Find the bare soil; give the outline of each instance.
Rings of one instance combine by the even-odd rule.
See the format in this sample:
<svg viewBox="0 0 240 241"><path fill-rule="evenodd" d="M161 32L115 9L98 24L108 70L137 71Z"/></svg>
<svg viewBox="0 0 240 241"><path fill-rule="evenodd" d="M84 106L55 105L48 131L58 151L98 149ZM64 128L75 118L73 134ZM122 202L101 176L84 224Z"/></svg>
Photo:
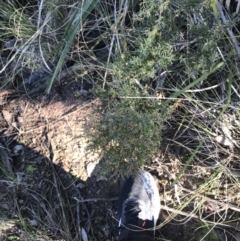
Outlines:
<svg viewBox="0 0 240 241"><path fill-rule="evenodd" d="M10 220L16 219L20 212L23 220L27 221L32 230L40 230L48 225L51 229L48 236L39 235L39 239L35 235L33 240L66 240L69 236L66 230L70 232L73 240L81 240L81 227L85 230L90 240L117 240L118 233L117 222L117 199L124 177L120 176L117 171L107 176L91 171L101 164L101 157L88 151L86 133L93 109L97 102L86 89L84 95L78 89L78 85L74 82L54 88L51 95L42 95L35 93L35 96L25 96L14 91L1 92L0 139L6 157L4 165L10 177L17 181L17 188L10 185L10 181L1 184L0 191L6 194L1 198L0 209L1 215ZM169 202L174 192L171 173L177 173L179 169L179 160L176 153L160 154L158 160L153 160L150 166L146 167L156 178L163 203ZM198 224L194 219L189 219L183 222L178 221L183 217L180 216L157 231L155 240L199 240L194 232ZM4 227L0 227L3 240L32 240L22 223L5 222ZM167 210L161 210L159 225L166 220L170 214ZM185 178L183 182L184 188L194 189L192 182ZM159 161L164 160L166 169L159 168ZM64 220L69 222L70 229L64 228Z"/></svg>
<svg viewBox="0 0 240 241"><path fill-rule="evenodd" d="M112 176L95 175L90 173L96 166L99 162L100 158L98 154L91 153L86 149L87 145L87 140L85 137L87 129L86 124L91 116L93 106L97 104L97 100L94 100L85 95L83 97L76 89L76 82L71 84L65 85L54 89L50 96L41 95L36 98L23 97L12 91L15 95L7 96L11 91L6 91L2 95L2 99L3 103L1 107L0 126L1 131L0 140L2 145L5 149L5 153L8 157L8 166L12 175L17 177L19 185L24 187L19 189L16 193L16 201L7 195L7 193L2 205L1 213L5 215L9 218L13 218L17 214L15 208L11 209L11 205L15 206L15 201L20 203L21 208L26 209L29 201L34 207L31 197L26 196L26 185L31 185L28 187L43 195L49 194L54 200L54 190L49 190L49 182L55 182L53 178L57 177L61 183L59 187L64 190L68 197L63 197L64 201L70 201L69 205L79 206L78 220L79 224L74 223L84 228L88 235L95 237L96 240L102 240L108 237L117 237L117 225L116 216L117 198L122 179L116 179ZM4 232L6 237L10 236L14 234L21 239L24 237L16 226L10 225ZM38 227L43 226L39 220L34 220L33 215L30 210L25 210L23 218L35 221ZM2 191L6 191L6 186L2 186ZM60 201L57 197L55 203ZM56 237L61 235L56 232ZM86 199L90 201L82 201ZM80 240L79 236L76 240Z"/></svg>

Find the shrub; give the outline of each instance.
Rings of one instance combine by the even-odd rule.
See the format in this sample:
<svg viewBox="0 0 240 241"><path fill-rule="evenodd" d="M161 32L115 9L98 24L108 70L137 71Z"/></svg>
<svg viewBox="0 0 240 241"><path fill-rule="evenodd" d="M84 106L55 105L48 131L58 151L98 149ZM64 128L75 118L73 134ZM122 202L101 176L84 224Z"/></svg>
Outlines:
<svg viewBox="0 0 240 241"><path fill-rule="evenodd" d="M129 173L141 166L157 152L161 141L161 132L164 122L168 117L171 111L167 111L155 97L158 90L153 87L163 85L169 87L177 85L174 81L179 81L179 74L181 71L181 86L189 82L194 74L194 79L208 72L214 66L218 57L216 49L216 42L218 39L219 28L213 28L211 16L204 22L195 23L189 16L193 15L193 9L184 9L179 6L175 8L170 1L162 2L149 0L142 3L139 11L133 19L132 24L129 29L133 37L125 36L129 40L120 54L116 52L115 57L112 62L108 64L108 78L105 79L103 86L108 86L108 90L99 91L96 95L100 98L100 105L96 111L98 118L92 124L92 130L90 136L90 148L102 152L105 158L104 171L108 171L116 169ZM201 12L204 16L212 12L205 7L203 7L198 2L193 0L196 12ZM165 72L170 78L176 74L178 77L171 81L162 82L160 74ZM183 42L187 42L187 46L184 45Z"/></svg>
<svg viewBox="0 0 240 241"><path fill-rule="evenodd" d="M168 116L168 111L162 109L160 100L150 98L147 94L140 90L136 87L129 85L120 84L119 87L114 90L108 91L102 91L98 93L101 103L96 110L96 114L97 118L92 122L92 127L93 127L89 133L90 141L90 149L101 151L104 157L103 165L101 165L101 171L108 173L107 172L115 170L119 170L121 173L128 174L132 173L149 160L153 154L158 152L161 140L161 131L164 126L164 121Z"/></svg>

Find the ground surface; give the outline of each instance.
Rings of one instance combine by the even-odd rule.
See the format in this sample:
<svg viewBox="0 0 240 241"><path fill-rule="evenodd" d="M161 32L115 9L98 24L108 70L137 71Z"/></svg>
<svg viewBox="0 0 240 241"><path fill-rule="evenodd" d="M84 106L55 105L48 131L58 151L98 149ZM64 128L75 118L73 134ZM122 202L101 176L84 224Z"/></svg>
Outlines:
<svg viewBox="0 0 240 241"><path fill-rule="evenodd" d="M237 1L163 1L163 5L156 1L94 1L56 0L52 1L11 0L1 1L0 16L0 196L0 240L85 241L84 236L91 240L117 240L117 198L126 174L119 169L130 160L137 159L131 157L133 148L139 152L146 162L143 168L154 175L158 184L162 207L159 220L159 228L156 233L156 240L186 240L225 241L240 240L240 100L239 70L240 66L239 33L239 21ZM108 175L98 171L112 165L108 161L113 157L103 147L119 147L116 156L117 163ZM87 150L89 132L95 141L97 136L104 137L95 145L102 148L104 156ZM93 115L93 109L101 103L103 112ZM157 104L155 108L147 101L137 101L145 97ZM146 159L146 151L150 146L154 147ZM130 119L125 117L125 110L129 109ZM129 125L130 129L126 133L121 130ZM94 127L92 120L102 124ZM170 110L167 116L165 111L166 107ZM133 100L124 102L128 97ZM140 120L135 118L140 113ZM109 135L106 141L102 140Z"/></svg>
<svg viewBox="0 0 240 241"><path fill-rule="evenodd" d="M1 107L1 117L0 122L1 128L1 142L4 147L9 158L10 171L12 175L16 175L20 186L28 183L34 188L43 189L48 188L44 180L52 180L52 171L56 170L56 175L71 194L72 201L76 204L76 200L98 198L105 198L106 200L96 202L91 200L84 205L88 211L84 215L83 220L79 220L84 226L86 231L93 234L101 240L103 235L109 236L114 228L116 229L117 222L111 217L116 215L116 199L120 187L120 183L112 177L107 177L100 175L90 175L99 160L98 154L89 153L86 149L87 144L84 132L87 131L85 127L93 106L97 102L94 100L86 100L86 98L80 98L74 85L61 86L66 96L60 95L59 88L50 96L40 96L36 99L21 97L17 94L13 97L7 100ZM16 193L18 200L20 197L23 206L29 201L24 190ZM9 214L10 208L6 200L5 210L8 214L8 217L12 217L16 214ZM28 211L25 218L30 218ZM5 102L7 96L2 96ZM87 216L88 221L84 220Z"/></svg>
<svg viewBox="0 0 240 241"><path fill-rule="evenodd" d="M117 172L107 176L94 172L101 163L99 155L90 152L86 149L87 145L86 133L91 116L93 108L98 102L90 96L82 96L78 91L76 85L73 81L71 84L55 87L51 95L39 95L30 98L13 91L2 92L2 98L0 122L1 135L0 139L4 152L7 157L4 164L10 181L1 185L2 193L5 193L1 201L0 211L12 221L5 222L2 228L2 240L30 240L29 231L21 222L14 223L13 220L17 218L20 209L21 211L21 220L27 221L29 226L41 230L45 225L53 227L48 236L39 235L38 239L35 234L33 240L47 240L52 238L60 240L69 239L69 234L72 240L80 240L81 232L80 227L84 228L90 240L117 240L118 231L117 226L117 199L124 177L119 176ZM173 183L174 176L179 170L178 150L174 152L162 153L145 168L156 177L163 205L167 203L173 203L175 190ZM197 222L183 215L175 217L175 220L158 230L156 235L159 240L181 240L199 240L195 231L199 226ZM193 178L182 178L182 186L187 190L194 190ZM170 217L171 211L162 209L160 217L160 225ZM70 228L64 226L65 222L70 223Z"/></svg>

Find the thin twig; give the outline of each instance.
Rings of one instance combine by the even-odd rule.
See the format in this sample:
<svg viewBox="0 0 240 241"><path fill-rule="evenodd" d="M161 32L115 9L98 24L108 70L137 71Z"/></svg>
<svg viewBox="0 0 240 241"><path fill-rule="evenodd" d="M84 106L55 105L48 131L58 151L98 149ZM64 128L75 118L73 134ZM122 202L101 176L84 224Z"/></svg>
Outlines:
<svg viewBox="0 0 240 241"><path fill-rule="evenodd" d="M209 90L214 89L222 85L224 81L221 82L221 83L208 87L200 89L191 90L187 90L184 92L193 93L201 92ZM170 91L172 92L176 92L180 91L180 89L164 88L160 87L157 89Z"/></svg>
<svg viewBox="0 0 240 241"><path fill-rule="evenodd" d="M228 203L224 203L210 198L200 194L197 194L197 197L200 197L204 199L217 204L223 207L225 207L225 209L230 209L237 212L240 212L240 209ZM181 187L182 190L189 193L194 194L196 194L196 192L185 188L183 187Z"/></svg>
<svg viewBox="0 0 240 241"><path fill-rule="evenodd" d="M231 39L234 46L237 52L238 57L240 57L240 46L239 48L238 42L235 36L232 31L229 27L225 28L227 29L228 34ZM222 8L222 6L217 0L216 4L218 11L219 14L221 19L222 19L223 23L227 25L227 20L224 14Z"/></svg>
<svg viewBox="0 0 240 241"><path fill-rule="evenodd" d="M212 102L208 101L204 101L188 98L183 98L163 97L151 96L147 97L135 96L119 96L120 99L151 99L155 100L153 99L160 100L176 100L181 101L179 100L184 101L195 102L208 104L212 104ZM220 105L219 106L225 101L222 101L216 104Z"/></svg>
<svg viewBox="0 0 240 241"><path fill-rule="evenodd" d="M118 197L108 198L96 198L84 199L80 200L75 197L74 198L75 200L80 203L89 202L105 201L111 202L112 201L117 201L118 199Z"/></svg>
<svg viewBox="0 0 240 241"><path fill-rule="evenodd" d="M202 218L197 215L193 213L190 213L179 210L169 207L165 205L161 205L161 209L172 212L172 213L177 214L184 216L193 218L198 219L205 222L212 223L216 224L215 223L207 220L203 220ZM118 200L118 197L108 198L96 198L84 199L80 200L74 197L74 199L78 202L82 203L87 202L108 201L109 202ZM226 205L226 207L235 211L240 212L240 209L237 208L232 205L228 204L223 204L222 202L214 200L210 198L206 197L202 195L197 195L204 198L209 201L214 202L222 206ZM181 189L190 193L194 193L193 191L183 188ZM224 226L228 226L230 225L218 223L218 225ZM240 231L240 230L236 228L236 229ZM231 224L230 226L232 227Z"/></svg>
<svg viewBox="0 0 240 241"><path fill-rule="evenodd" d="M116 25L113 31L114 33L112 37L109 51L107 62L107 66L104 76L103 85L103 89L105 89L106 81L108 73L108 70L107 70L110 60L112 52L112 51L114 44L115 38L116 34L115 36L115 31L117 31L117 27Z"/></svg>
<svg viewBox="0 0 240 241"><path fill-rule="evenodd" d="M169 207L165 205L163 205L162 204L161 209L172 212L172 213L188 217L194 218L203 221L201 222L212 224L221 226L234 228L235 230L240 231L240 229L239 228L234 226L233 224L229 223L230 224L218 223L214 222L202 219L202 218L195 214L182 211ZM159 228L163 226L163 225L160 224L157 228Z"/></svg>

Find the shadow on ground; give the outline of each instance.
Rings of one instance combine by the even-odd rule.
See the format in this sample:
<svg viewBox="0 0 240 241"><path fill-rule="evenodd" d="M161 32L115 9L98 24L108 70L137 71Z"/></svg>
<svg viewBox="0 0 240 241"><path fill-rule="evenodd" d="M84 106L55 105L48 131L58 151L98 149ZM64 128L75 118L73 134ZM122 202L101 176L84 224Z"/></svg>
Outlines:
<svg viewBox="0 0 240 241"><path fill-rule="evenodd" d="M1 222L0 226L1 240L82 240L82 232L86 232L89 240L117 240L118 233L117 222L117 198L124 179L117 170L107 176L97 173L104 161L98 155L87 151L87 141L85 137L86 125L91 119L92 108L98 102L91 98L91 92L82 85L73 81L68 84L55 87L51 95L43 95L25 96L13 91L1 96L2 100L0 122L1 161L0 166L0 210ZM156 240L201 240L193 233L199 225L195 220L186 218L181 222L181 216L177 216L175 219L156 232ZM146 169L156 176L162 198L168 190L171 196L173 185L163 184L169 181L159 168L159 162L153 163ZM162 209L160 216L160 223L172 214ZM168 163L168 158L164 154L161 163Z"/></svg>
<svg viewBox="0 0 240 241"><path fill-rule="evenodd" d="M122 179L115 176L90 175L99 159L98 155L90 154L86 149L87 144L84 134L84 126L88 119L95 101L91 99L91 94L85 85L71 81L67 84L55 87L50 95L35 94L28 97L28 93L23 95L14 90L1 92L0 141L1 145L0 182L0 212L1 220L0 229L1 233L0 240L81 240L82 234L82 228L92 240L115 240L118 233L116 217L117 198Z"/></svg>
<svg viewBox="0 0 240 241"><path fill-rule="evenodd" d="M24 145L14 141L6 148L1 144L0 193L2 194L0 199L1 231L1 240L75 240L82 240L82 232L86 232L89 240L117 240L118 235L117 210L117 202L119 191L124 180L117 173L107 176L92 172L91 177L84 181L74 176L67 172L59 165L54 164L51 160ZM156 232L156 240L160 240L164 239L171 240L199 240L202 238L194 235L194 231L198 226L196 221L190 220L181 225L177 220L181 217L176 217L175 221L169 223ZM164 221L164 217L168 214L163 209L160 216L159 224ZM1 137L2 143L5 139Z"/></svg>
<svg viewBox="0 0 240 241"><path fill-rule="evenodd" d="M124 179L116 173L107 176L93 172L89 178L84 181L72 175L64 170L60 164L56 165L51 160L26 146L21 143L14 141L6 148L3 143L6 141L5 137L1 137L1 165L0 180L1 184L0 188L1 196L0 200L1 230L1 240L82 240L82 232L86 232L89 240L117 240L118 235L117 210L117 201L119 192ZM156 232L156 240L166 239L171 240L188 240L192 235L196 226L194 220L181 225L177 222L173 221ZM162 210L159 221L159 225L164 219L164 211Z"/></svg>
<svg viewBox="0 0 240 241"><path fill-rule="evenodd" d="M61 165L57 165L47 158L23 145L13 141L7 149L1 146L2 161L1 162L1 188L0 213L2 221L1 228L1 240L33 240L47 240L51 238L59 240L81 240L82 232L82 228L86 231L87 235L95 240L115 240L118 232L116 219L117 197L122 182L113 177L97 176L94 175L85 181L75 177L63 169ZM33 231L36 231L35 238Z"/></svg>

